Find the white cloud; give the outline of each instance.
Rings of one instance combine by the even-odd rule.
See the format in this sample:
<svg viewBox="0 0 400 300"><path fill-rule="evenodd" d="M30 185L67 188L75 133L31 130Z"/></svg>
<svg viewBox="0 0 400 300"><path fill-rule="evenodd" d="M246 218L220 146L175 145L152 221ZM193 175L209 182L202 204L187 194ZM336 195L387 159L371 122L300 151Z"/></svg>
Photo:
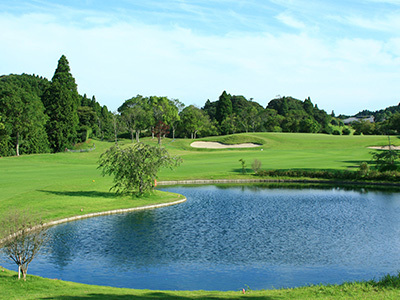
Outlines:
<svg viewBox="0 0 400 300"><path fill-rule="evenodd" d="M296 97L302 99L310 96L319 107L329 111L334 109L336 113L354 113L363 109L377 109L399 103L395 97L400 94L399 56L400 42L394 38L388 43L370 39L339 39L332 42L303 33L298 34L268 33L261 34L235 33L224 35L202 35L178 26L167 29L135 22L108 22L108 16L87 14L93 26L79 26L74 22L60 24L59 19L49 14L30 14L19 16L1 14L0 19L0 39L2 43L0 50L0 73L34 73L51 78L56 67L57 61L62 54L66 55L70 63L72 73L76 79L80 93L94 94L99 102L114 110L127 99L137 94L148 95L161 95L179 99L188 105L193 103L202 107L207 99L216 100L223 90L233 94L240 94L258 101L264 106L277 94ZM304 25L282 15L281 19L299 28ZM385 103L376 100L387 99Z"/></svg>
<svg viewBox="0 0 400 300"><path fill-rule="evenodd" d="M344 18L345 22L349 23L351 25L366 29L381 31L396 33L397 34L400 30L400 13L396 12L394 13L381 14L373 18L356 15L349 16Z"/></svg>
<svg viewBox="0 0 400 300"><path fill-rule="evenodd" d="M279 21L288 26L291 27L298 29L305 29L306 27L306 25L302 22L298 20L289 14L285 13L281 13L276 17Z"/></svg>

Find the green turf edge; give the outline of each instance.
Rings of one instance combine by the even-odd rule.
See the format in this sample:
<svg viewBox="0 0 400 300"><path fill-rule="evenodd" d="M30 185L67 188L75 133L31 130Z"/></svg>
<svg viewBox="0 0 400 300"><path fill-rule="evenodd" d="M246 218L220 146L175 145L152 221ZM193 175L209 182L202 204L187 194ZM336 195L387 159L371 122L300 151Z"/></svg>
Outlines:
<svg viewBox="0 0 400 300"><path fill-rule="evenodd" d="M225 292L217 291L172 291L140 290L91 285L44 278L32 275L28 275L26 282L17 280L17 273L0 267L0 299L56 299L61 300L84 299L98 300L113 299L125 300L132 299L241 299L243 298L252 299L278 300L285 299L399 299L400 293L398 288L393 286L393 284L385 285L383 280L378 282L372 280L370 281L347 283L339 285L319 285L295 288L264 290L259 290L255 291L247 288L244 295L242 290ZM399 276L390 276L396 285L400 281Z"/></svg>

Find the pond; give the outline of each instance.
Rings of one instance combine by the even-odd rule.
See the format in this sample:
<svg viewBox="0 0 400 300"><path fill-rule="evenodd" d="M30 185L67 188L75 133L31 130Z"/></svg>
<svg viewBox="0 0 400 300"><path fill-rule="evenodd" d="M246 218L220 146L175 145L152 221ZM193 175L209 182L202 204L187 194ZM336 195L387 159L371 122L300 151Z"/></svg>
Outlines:
<svg viewBox="0 0 400 300"><path fill-rule="evenodd" d="M93 218L63 224L49 229L51 237L43 253L30 264L29 273L46 277L91 284L142 289L173 290L238 290L248 287L252 289L265 289L302 286L312 284L340 283L348 281L378 279L387 273L396 274L400 269L400 193L394 192L346 189L333 187L323 188L272 188L259 185L245 186L177 186L163 189L187 196L188 201L180 205L151 210ZM2 263L5 267L15 270L15 265Z"/></svg>

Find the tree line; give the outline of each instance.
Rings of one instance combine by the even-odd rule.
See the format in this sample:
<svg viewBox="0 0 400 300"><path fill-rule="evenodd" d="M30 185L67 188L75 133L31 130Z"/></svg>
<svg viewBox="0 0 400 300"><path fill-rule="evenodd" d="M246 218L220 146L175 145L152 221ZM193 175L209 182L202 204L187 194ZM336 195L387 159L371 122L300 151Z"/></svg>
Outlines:
<svg viewBox="0 0 400 300"><path fill-rule="evenodd" d="M77 143L86 141L89 136L94 136L100 138L113 138L113 116L106 106L100 106L94 96L89 100L86 95L82 96L78 94L77 85L70 71L68 60L64 55L59 59L57 68L51 81L39 76L28 74L0 76L0 156L53 152L61 152Z"/></svg>
<svg viewBox="0 0 400 300"><path fill-rule="evenodd" d="M164 136L194 139L198 137L232 134L246 132L289 132L332 133L330 125L332 117L312 103L308 97L304 102L290 97L284 97L272 100L265 109L259 103L247 99L243 96L230 95L225 90L218 99L212 103L209 99L202 108L191 105L186 107L178 100L172 100L165 97L145 97L138 95L127 100L118 108L121 131L128 131L130 139L139 141L140 135L156 135L159 139Z"/></svg>
<svg viewBox="0 0 400 300"><path fill-rule="evenodd" d="M360 134L400 134L400 106L391 107L376 113L381 116L380 121L373 123L361 120L353 123L349 126L345 126L342 115L336 117L333 111L329 114L314 104L309 97L303 101L290 97L278 97L271 100L265 108L258 103L241 95L231 95L224 90L218 100L214 101L207 100L203 107L199 108L193 105L186 106L178 100L155 96L147 97L138 95L125 101L118 109L119 132L125 132L125 137L138 141L141 136L157 136L161 144L161 137L167 136L174 138L192 138L249 132L284 132L319 133L339 135Z"/></svg>
<svg viewBox="0 0 400 300"><path fill-rule="evenodd" d="M345 116L335 116L334 111L330 114L321 109L308 98L303 101L290 97L278 97L271 100L265 108L258 103L241 95L232 95L224 91L216 101L207 100L202 108L192 105L186 106L178 100L165 97L137 95L123 102L116 112L110 112L106 106L101 106L94 97L90 98L78 94L76 82L71 73L67 58L63 55L59 60L52 80L34 75L9 75L0 77L0 156L64 151L77 143L86 141L92 137L109 140L116 140L122 137L139 142L142 136L151 136L158 139L160 145L163 137L180 138L192 138L248 132L293 132L339 134L400 134L400 105L376 112L364 111L358 114L374 115L377 122L372 123L365 121L354 122L350 128L342 123Z"/></svg>
<svg viewBox="0 0 400 300"><path fill-rule="evenodd" d="M357 135L393 135L400 134L400 103L396 106L392 106L373 112L368 110L364 110L356 114L354 117L358 118L359 120L352 123L351 125L355 131L354 134ZM372 117L375 122L371 122L367 119ZM344 119L348 116L339 116L340 119Z"/></svg>

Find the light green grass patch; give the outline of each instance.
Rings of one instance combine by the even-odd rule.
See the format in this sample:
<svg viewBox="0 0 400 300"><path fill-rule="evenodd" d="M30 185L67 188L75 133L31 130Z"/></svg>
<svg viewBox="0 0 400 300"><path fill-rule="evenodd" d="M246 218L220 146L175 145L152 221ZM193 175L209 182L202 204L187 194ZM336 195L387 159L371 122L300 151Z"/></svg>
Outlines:
<svg viewBox="0 0 400 300"><path fill-rule="evenodd" d="M14 300L21 299L46 299L65 300L80 299L103 300L116 299L120 300L137 299L147 300L158 299L241 299L268 300L307 299L398 299L399 295L399 290L390 286L381 286L375 282L366 282L346 283L342 285L329 285L325 286L321 285L307 287L284 289L254 291L249 289L243 294L241 290L237 291L222 292L216 291L173 291L139 290L90 285L62 281L55 279L49 279L28 275L26 282L18 281L16 272L9 271L0 267L0 299Z"/></svg>

